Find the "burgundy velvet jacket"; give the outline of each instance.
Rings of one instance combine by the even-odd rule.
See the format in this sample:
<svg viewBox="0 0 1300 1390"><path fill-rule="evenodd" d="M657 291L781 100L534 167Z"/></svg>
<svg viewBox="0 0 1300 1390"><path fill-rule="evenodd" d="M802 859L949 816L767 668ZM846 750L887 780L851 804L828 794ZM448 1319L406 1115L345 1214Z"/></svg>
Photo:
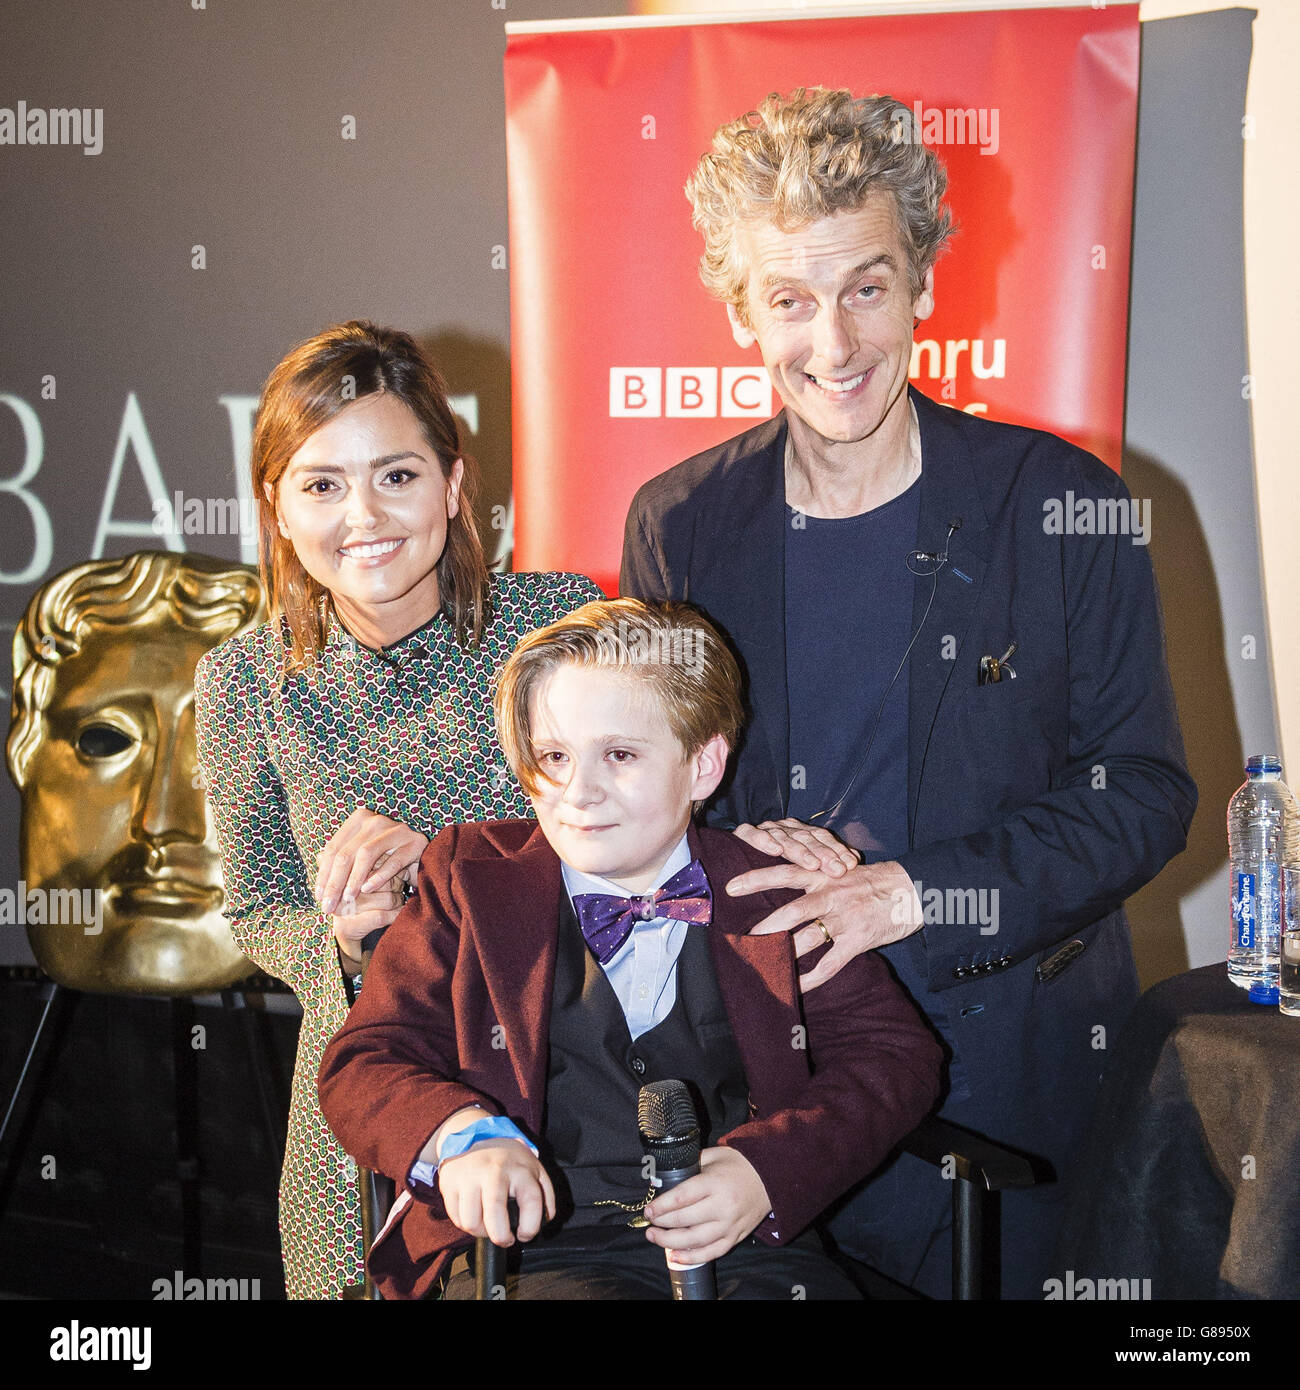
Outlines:
<svg viewBox="0 0 1300 1390"><path fill-rule="evenodd" d="M323 1055L318 1089L325 1116L349 1155L396 1180L399 1200L368 1261L385 1298L421 1298L430 1293L453 1254L472 1240L448 1220L437 1189L407 1178L427 1139L453 1112L471 1103L508 1116L535 1137L544 1131L549 1025L563 884L559 859L533 820L449 826L430 843L419 865L418 891L387 931L372 959L359 1000ZM938 1095L940 1051L928 1028L874 951L857 957L828 982L801 997L792 940L786 932L752 937L746 931L795 894L790 889L730 898L724 885L741 872L778 863L729 833L690 826L688 843L709 876L715 906L709 938L716 979L750 1086L750 1119L719 1140L747 1157L765 1184L773 1213L754 1233L767 1244L781 1245L806 1228L831 1201L878 1166L889 1150L926 1115Z"/></svg>

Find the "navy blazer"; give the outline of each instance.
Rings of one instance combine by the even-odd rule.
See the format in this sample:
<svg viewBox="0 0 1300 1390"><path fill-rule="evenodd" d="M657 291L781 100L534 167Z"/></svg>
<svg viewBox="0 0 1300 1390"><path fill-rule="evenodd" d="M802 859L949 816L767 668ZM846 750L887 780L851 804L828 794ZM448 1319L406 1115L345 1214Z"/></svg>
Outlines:
<svg viewBox="0 0 1300 1390"><path fill-rule="evenodd" d="M1183 849L1195 804L1165 660L1162 620L1148 549L1129 534L1078 534L1088 515L1131 519L1124 482L1095 457L1048 433L984 420L937 404L911 390L922 436L918 549L941 554L952 520L960 520L937 576L914 581L913 629L920 625L933 589L934 600L908 661L908 848L898 860L922 891L928 925L904 944L929 994L917 1001L932 1017L945 1016L992 1133L1061 1160L1072 1141L1112 1035L1137 993L1123 900ZM726 632L742 663L751 718L729 779L704 811L708 823L726 827L784 816L790 779L784 621L786 419L784 413L654 478L638 490L627 519L620 591L649 600L676 597L696 604ZM978 685L980 656L1000 657L1014 639L1016 678ZM972 890L997 891L997 930L971 922ZM1063 970L1037 971L1075 939ZM1068 512L1067 533L1050 523Z"/></svg>

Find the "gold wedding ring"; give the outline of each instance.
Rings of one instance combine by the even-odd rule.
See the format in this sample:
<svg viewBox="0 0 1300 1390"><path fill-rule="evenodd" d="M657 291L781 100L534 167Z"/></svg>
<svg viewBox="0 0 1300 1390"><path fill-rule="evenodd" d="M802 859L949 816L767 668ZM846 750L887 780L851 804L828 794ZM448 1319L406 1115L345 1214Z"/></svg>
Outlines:
<svg viewBox="0 0 1300 1390"><path fill-rule="evenodd" d="M821 930L825 943L828 945L832 944L833 938L827 927L822 919L818 918L813 924Z"/></svg>

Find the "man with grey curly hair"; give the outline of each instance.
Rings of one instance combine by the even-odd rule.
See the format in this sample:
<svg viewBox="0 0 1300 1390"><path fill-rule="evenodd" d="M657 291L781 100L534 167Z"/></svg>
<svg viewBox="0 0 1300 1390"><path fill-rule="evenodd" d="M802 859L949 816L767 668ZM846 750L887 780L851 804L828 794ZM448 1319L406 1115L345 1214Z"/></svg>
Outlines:
<svg viewBox="0 0 1300 1390"><path fill-rule="evenodd" d="M907 262L909 289L916 298L952 231L952 218L942 201L948 182L942 164L918 137L912 110L886 95L855 99L846 91L796 92L788 101L770 95L758 110L721 127L685 187L694 210L693 225L704 235L706 250L701 262L701 277L710 293L732 305L747 324L747 263L735 234L739 224L767 219L786 231L840 212L857 212L873 193L892 194Z"/></svg>
<svg viewBox="0 0 1300 1390"><path fill-rule="evenodd" d="M842 500L880 504L902 491L919 470L917 425L906 395L913 325L933 312L933 269L951 231L951 216L941 202L948 181L939 160L915 137L911 110L887 96L854 100L847 91L815 91L768 97L758 110L722 127L686 185L695 224L706 240L700 275L710 293L725 301L736 341L743 349L757 345L789 414L795 505L812 501L822 470L835 491L846 492L843 465L829 459L826 444L862 442L876 474L866 495ZM836 300L836 314L813 316L817 297Z"/></svg>
<svg viewBox="0 0 1300 1390"><path fill-rule="evenodd" d="M1063 533L1045 519L1067 494L1116 515L1132 501L1110 468L1062 439L940 406L909 386L914 327L934 312L936 266L952 229L943 166L918 138L911 109L891 97L801 88L721 126L686 187L705 246L700 277L725 307L737 346L759 351L784 408L773 418L651 479L636 494L626 524L621 593L642 599L689 599L729 637L740 660L751 716L730 777L704 808L705 820L791 862L734 879L733 894L790 886L803 892L753 931L793 930L799 953L832 942L801 987L814 989L860 952L879 949L942 1040L949 1058L943 1117L1035 1155L1057 1182L1002 1196L1002 1295L1042 1298L1070 1167L1083 1138L1106 1053L1137 993L1124 900L1183 848L1195 803L1167 672L1158 599L1147 547L1129 534ZM905 1154L862 1188L831 1225L841 1248L923 1293L948 1296L950 1187ZM848 870L826 852L847 845L861 861Z"/></svg>

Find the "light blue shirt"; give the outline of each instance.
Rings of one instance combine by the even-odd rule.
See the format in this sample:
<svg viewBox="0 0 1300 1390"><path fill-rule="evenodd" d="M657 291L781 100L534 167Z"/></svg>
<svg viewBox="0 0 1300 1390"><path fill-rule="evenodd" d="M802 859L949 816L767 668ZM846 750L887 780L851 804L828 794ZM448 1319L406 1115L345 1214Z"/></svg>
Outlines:
<svg viewBox="0 0 1300 1390"><path fill-rule="evenodd" d="M627 940L603 968L621 1006L633 1041L668 1017L676 1002L676 966L690 923L671 918L659 917L647 922L637 922ZM562 862L563 881L571 899L579 893L600 893L623 897L635 896L606 879L587 875ZM676 848L670 853L658 878L646 893L656 891L691 862L691 854L685 833Z"/></svg>

